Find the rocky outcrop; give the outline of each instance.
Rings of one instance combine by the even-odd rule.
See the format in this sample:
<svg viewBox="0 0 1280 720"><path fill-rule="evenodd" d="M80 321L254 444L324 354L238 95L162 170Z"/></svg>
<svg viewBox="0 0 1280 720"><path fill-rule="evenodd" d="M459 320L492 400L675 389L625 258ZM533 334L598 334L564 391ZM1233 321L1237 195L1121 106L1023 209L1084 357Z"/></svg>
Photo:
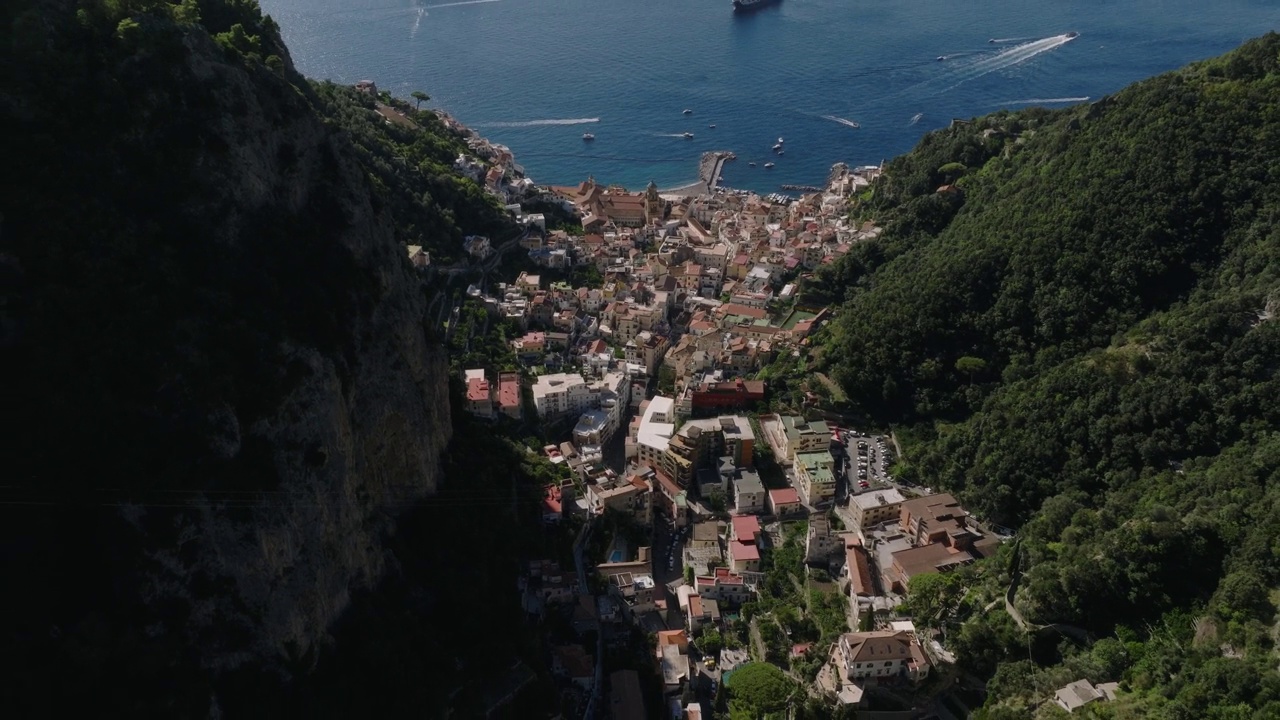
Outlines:
<svg viewBox="0 0 1280 720"><path fill-rule="evenodd" d="M199 27L148 18L130 31L97 37L35 11L45 41L29 44L30 82L0 94L0 107L46 158L5 205L5 271L20 278L18 292L5 298L5 333L24 383L13 406L26 420L5 449L37 500L55 491L105 507L92 527L62 527L73 549L49 560L65 573L104 562L115 586L92 588L132 615L116 622L40 602L41 582L32 579L31 618L39 627L54 626L53 641L82 648L102 645L101 657L133 657L87 628L112 623L150 639L180 637L188 660L215 672L253 664L287 673L307 668L354 591L381 578L397 511L437 490L442 456L451 438L447 357L424 324L426 293L352 143L318 112L310 86L293 73L286 53L280 62L239 61ZM4 531L37 548L46 525L11 523ZM40 83L56 66L67 87ZM3 147L18 159L23 151L10 139ZM92 472L77 471L90 457Z"/></svg>

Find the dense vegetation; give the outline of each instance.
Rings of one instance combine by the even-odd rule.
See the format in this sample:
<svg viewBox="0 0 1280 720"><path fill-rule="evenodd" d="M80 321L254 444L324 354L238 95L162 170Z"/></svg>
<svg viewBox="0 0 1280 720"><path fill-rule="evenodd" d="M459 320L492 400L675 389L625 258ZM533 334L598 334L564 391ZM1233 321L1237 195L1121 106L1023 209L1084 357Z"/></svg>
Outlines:
<svg viewBox="0 0 1280 720"><path fill-rule="evenodd" d="M977 514L1020 529L1020 554L1005 571L1019 582L1015 602L1032 623L1068 623L1102 639L1093 645L1032 649L1004 612L977 613L961 588L932 588L960 617L961 666L987 678L992 672L989 717L1026 717L1048 691L1078 677L1123 681L1124 699L1091 711L1105 717L1275 717L1280 710L1276 614L1280 562L1280 323L1280 35L1272 33L1222 57L1138 84L1102 101L1064 110L999 113L930 134L854 204L854 214L879 221L885 234L821 273L809 296L844 303L825 343L825 363L861 413L899 427L908 447L904 477L957 492Z"/></svg>

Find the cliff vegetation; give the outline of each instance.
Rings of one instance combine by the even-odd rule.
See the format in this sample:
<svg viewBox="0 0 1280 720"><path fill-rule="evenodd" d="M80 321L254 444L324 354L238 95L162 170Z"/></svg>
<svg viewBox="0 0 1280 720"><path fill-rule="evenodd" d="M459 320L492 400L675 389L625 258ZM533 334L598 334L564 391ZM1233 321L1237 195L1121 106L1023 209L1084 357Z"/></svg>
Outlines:
<svg viewBox="0 0 1280 720"><path fill-rule="evenodd" d="M1276 611L1280 566L1280 287L1280 36L1272 32L1227 55L1137 84L1100 101L1058 111L1001 112L929 134L914 151L892 162L851 210L886 227L883 236L820 274L809 295L844 304L825 341L826 367L861 413L900 428L909 461L897 469L904 479L956 492L978 516L1019 530L1018 558L988 572L1016 585L1015 604L1032 623L1068 623L1098 642L1079 645L1055 633L1032 644L1003 612L965 606L962 591L946 602L964 610L944 625L960 649L960 666L992 679L985 717L1052 716L1044 693L1078 678L1121 681L1126 697L1090 711L1094 717L1261 718L1280 714Z"/></svg>

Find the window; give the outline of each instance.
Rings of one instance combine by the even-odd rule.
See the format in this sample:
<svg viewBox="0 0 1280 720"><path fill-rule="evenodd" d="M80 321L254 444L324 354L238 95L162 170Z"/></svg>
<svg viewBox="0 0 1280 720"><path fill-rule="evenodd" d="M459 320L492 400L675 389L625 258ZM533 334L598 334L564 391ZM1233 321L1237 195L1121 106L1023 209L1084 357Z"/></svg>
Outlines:
<svg viewBox="0 0 1280 720"><path fill-rule="evenodd" d="M885 662L885 667L891 667L892 665L892 661L889 661Z"/></svg>

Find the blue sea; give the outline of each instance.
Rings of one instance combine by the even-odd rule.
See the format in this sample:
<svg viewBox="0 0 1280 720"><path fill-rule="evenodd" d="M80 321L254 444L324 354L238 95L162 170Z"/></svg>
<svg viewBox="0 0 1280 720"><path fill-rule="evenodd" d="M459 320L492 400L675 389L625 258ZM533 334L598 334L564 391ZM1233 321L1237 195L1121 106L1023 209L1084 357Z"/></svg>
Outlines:
<svg viewBox="0 0 1280 720"><path fill-rule="evenodd" d="M961 118L1036 104L1055 107L1098 99L1133 82L1229 50L1280 25L1280 0L787 0L746 16L733 13L729 0L480 0L452 2L401 0L261 0L261 6L279 22L298 69L309 76L348 84L368 78L401 97L419 89L431 95L430 106L444 109L492 140L508 145L536 183L573 184L588 177L637 189L652 180L665 189L696 181L698 157L707 150L732 150L740 160L726 167L722 184L772 193L781 184L821 184L832 163L875 164L911 149L925 132ZM770 151L781 136L785 154Z"/></svg>

